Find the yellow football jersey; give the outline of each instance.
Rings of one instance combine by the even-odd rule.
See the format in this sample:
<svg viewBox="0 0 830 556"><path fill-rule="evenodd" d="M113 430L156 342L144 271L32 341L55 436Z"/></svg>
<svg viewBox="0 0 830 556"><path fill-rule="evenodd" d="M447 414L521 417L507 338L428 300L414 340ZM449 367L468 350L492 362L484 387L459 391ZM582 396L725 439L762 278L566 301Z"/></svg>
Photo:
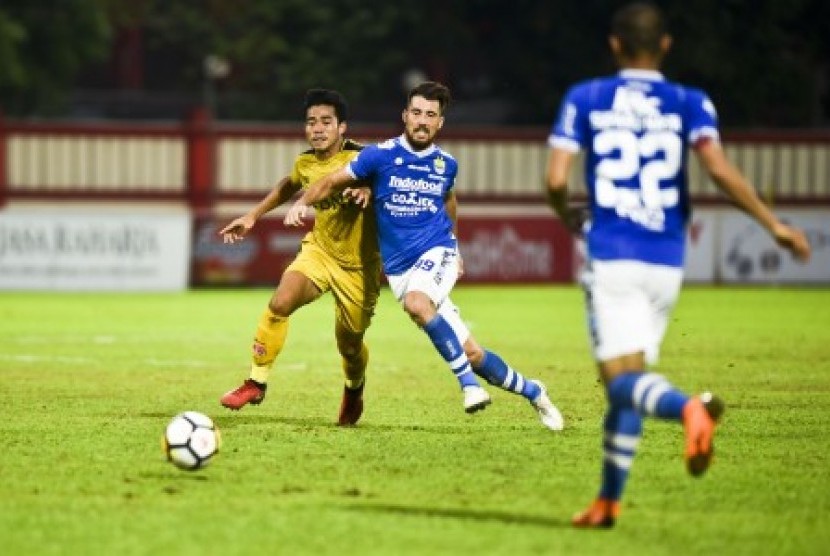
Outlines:
<svg viewBox="0 0 830 556"><path fill-rule="evenodd" d="M379 259L379 255L374 216L370 210L364 210L349 200L344 199L341 192L336 192L325 199L313 205L315 209L315 222L312 230L304 239L313 241L345 268L360 268L368 264L375 264ZM292 182L301 184L303 191L320 178L341 168L356 156L363 147L358 143L347 139L340 151L328 159L319 161L312 150L305 151L296 157L291 175Z"/></svg>

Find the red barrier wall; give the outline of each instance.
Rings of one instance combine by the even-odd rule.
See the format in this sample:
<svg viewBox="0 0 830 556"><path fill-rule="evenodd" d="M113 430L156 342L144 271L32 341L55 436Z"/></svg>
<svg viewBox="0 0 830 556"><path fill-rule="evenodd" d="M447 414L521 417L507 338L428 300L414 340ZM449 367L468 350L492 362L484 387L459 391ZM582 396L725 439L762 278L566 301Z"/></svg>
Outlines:
<svg viewBox="0 0 830 556"><path fill-rule="evenodd" d="M561 223L551 216L515 216L476 216L462 217L458 226L465 272L461 283L571 283L574 272L574 254L573 241ZM254 284L259 285L276 285L282 272L292 260L307 229L286 228L278 218L262 219L243 243L224 245L216 231L227 222L210 217L196 218L196 228L191 281L194 286Z"/></svg>

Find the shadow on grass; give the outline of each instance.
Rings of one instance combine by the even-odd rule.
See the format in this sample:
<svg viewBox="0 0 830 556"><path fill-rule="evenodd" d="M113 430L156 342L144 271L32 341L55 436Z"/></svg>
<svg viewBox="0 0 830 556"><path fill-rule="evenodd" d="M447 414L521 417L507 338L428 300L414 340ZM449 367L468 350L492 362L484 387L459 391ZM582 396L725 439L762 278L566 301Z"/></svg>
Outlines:
<svg viewBox="0 0 830 556"><path fill-rule="evenodd" d="M227 430L246 425L287 425L304 428L318 428L335 429L360 433L395 432L439 434L450 434L454 435L469 430L470 422L460 422L456 424L437 424L421 425L371 422L361 423L355 426L339 426L333 420L326 416L291 417L268 414L240 413L224 411L223 413L211 415L221 430ZM143 419L166 420L170 419L172 414L168 412L142 412L134 416ZM522 427L509 426L509 430L523 430Z"/></svg>
<svg viewBox="0 0 830 556"><path fill-rule="evenodd" d="M549 528L571 528L569 520L541 516L494 511L479 511L471 509L422 507L386 504L362 504L346 506L347 509L356 511L394 514L415 517L434 517L450 519L460 519L478 521L490 521L508 524L528 525Z"/></svg>
<svg viewBox="0 0 830 556"><path fill-rule="evenodd" d="M333 428L337 425L332 421L325 420L321 418L304 417L300 418L288 417L282 417L273 415L251 414L231 414L226 412L221 414L212 416L214 421L219 425L222 430L234 428L238 426L266 424L282 424L303 427L326 427ZM171 414L163 412L143 412L137 415L137 418L166 420L171 418Z"/></svg>

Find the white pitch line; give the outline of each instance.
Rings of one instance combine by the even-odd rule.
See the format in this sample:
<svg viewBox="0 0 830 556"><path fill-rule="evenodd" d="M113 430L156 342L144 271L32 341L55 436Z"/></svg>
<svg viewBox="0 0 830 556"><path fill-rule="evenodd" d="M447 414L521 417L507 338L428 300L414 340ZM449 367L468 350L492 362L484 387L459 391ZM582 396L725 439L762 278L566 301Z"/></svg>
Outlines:
<svg viewBox="0 0 830 556"><path fill-rule="evenodd" d="M34 354L0 354L0 359L8 360L26 363L52 363L56 362L63 363L90 363L94 360L85 357L63 356L58 355L54 356Z"/></svg>
<svg viewBox="0 0 830 556"><path fill-rule="evenodd" d="M148 365L162 367L201 367L208 366L210 363L198 360L164 360L154 359L146 359L142 362Z"/></svg>

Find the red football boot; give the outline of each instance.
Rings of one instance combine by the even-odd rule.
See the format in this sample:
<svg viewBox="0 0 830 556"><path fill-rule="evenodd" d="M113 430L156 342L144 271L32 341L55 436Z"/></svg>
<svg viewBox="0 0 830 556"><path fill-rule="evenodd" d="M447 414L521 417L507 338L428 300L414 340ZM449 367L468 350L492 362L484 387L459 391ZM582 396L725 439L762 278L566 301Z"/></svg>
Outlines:
<svg viewBox="0 0 830 556"><path fill-rule="evenodd" d="M232 410L238 410L247 404L258 405L263 401L266 393L267 385L258 383L251 379L246 379L244 383L239 387L223 395L220 400L221 405Z"/></svg>
<svg viewBox="0 0 830 556"><path fill-rule="evenodd" d="M363 401L362 397L365 384L365 378L363 382L357 389L350 389L344 386L343 395L338 420L338 425L343 426L352 426L356 424L362 415L363 409Z"/></svg>

